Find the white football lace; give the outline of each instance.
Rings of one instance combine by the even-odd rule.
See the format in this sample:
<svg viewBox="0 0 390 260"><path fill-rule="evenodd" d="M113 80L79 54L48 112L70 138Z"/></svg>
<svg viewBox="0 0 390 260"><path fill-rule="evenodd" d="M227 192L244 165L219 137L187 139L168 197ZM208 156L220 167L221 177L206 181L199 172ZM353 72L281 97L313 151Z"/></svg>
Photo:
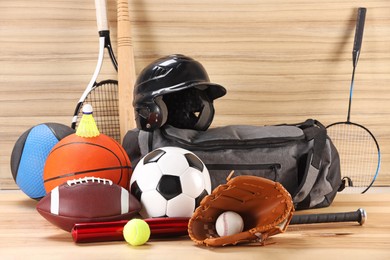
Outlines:
<svg viewBox="0 0 390 260"><path fill-rule="evenodd" d="M113 183L112 181L107 179L96 177L86 177L82 178L70 180L67 181L67 185L72 186L72 185L86 183L90 182L94 182L106 184L112 185Z"/></svg>

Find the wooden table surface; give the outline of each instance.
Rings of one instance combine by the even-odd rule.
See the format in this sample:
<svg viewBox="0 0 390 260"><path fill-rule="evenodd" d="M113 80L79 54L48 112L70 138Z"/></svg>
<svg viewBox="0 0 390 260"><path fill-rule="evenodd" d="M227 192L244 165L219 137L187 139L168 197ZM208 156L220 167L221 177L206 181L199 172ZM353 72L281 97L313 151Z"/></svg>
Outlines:
<svg viewBox="0 0 390 260"><path fill-rule="evenodd" d="M312 225L290 225L286 232L273 237L269 239L266 246L259 246L255 244L235 246L220 248L209 248L196 246L187 236L166 240L153 240L142 246L136 247L131 246L122 241L114 242L82 244L74 244L70 234L53 226L40 216L35 209L36 201L31 200L19 191L0 191L0 259L43 259L47 258L88 259L195 259L221 259L342 259L390 259L390 192L359 195L349 194L338 194L331 207L321 209L297 212L297 214L352 211L361 207L367 211L368 217L366 222L363 226L353 223L320 224Z"/></svg>

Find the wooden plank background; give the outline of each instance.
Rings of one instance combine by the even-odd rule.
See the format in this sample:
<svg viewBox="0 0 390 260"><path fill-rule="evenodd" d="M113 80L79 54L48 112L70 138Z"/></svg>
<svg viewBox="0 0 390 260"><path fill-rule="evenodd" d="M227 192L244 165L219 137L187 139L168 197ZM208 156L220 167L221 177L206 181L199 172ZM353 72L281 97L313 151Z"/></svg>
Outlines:
<svg viewBox="0 0 390 260"><path fill-rule="evenodd" d="M350 82L352 67L351 56L357 7L363 3L368 8L362 51L356 73L352 120L366 125L378 138L382 152L382 167L376 185L390 185L390 179L390 85L390 0L363 1L347 0L326 0L322 1L300 0L197 0L131 0L130 5L133 30L136 70L138 74L151 61L167 54L182 53L199 60L208 71L211 81L224 85L229 93L215 102L216 112L213 126L232 124L248 124L259 125L297 122L310 118L316 118L326 125L346 118ZM96 63L98 44L93 0L84 1L66 0L53 1L49 0L1 0L0 8L0 188L14 188L9 164L11 151L16 140L27 129L39 123L56 122L70 125L72 112L77 101L89 80ZM110 22L114 48L116 44L116 1L108 0ZM109 67L102 70L107 78L116 78L115 72Z"/></svg>

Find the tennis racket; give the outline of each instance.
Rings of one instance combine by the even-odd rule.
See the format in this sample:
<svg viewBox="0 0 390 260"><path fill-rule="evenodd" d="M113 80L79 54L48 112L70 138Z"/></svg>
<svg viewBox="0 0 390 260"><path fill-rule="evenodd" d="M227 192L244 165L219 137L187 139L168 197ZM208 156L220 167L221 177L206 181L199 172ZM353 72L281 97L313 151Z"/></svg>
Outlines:
<svg viewBox="0 0 390 260"><path fill-rule="evenodd" d="M116 71L118 67L111 43L107 15L106 0L95 0L96 15L99 38L99 50L97 64L92 77L76 106L71 126L75 130L82 116L82 106L86 103L91 104L93 108L94 119L100 132L109 136L120 142L119 114L118 95L118 82L115 80L104 80L96 82L104 62L104 52L106 48L113 66Z"/></svg>
<svg viewBox="0 0 390 260"><path fill-rule="evenodd" d="M341 174L346 185L345 191L352 193L365 193L373 184L376 179L379 172L381 158L380 149L377 141L373 134L365 126L350 121L351 110L354 82L355 71L361 50L361 49L366 13L366 8L359 8L357 18L354 42L352 54L353 66L352 76L350 88L349 103L347 116L347 120L343 122L337 122L327 126L327 133L339 152L341 168Z"/></svg>

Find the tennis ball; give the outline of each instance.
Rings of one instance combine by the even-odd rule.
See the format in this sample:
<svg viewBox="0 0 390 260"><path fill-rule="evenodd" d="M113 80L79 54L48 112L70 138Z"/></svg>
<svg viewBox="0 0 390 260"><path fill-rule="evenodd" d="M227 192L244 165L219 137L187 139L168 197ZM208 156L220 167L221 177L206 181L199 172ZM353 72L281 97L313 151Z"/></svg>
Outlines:
<svg viewBox="0 0 390 260"><path fill-rule="evenodd" d="M140 219L132 219L125 225L123 231L123 235L127 243L131 244L129 245L137 246L145 244L148 240L150 236L150 230L149 226L144 220Z"/></svg>

